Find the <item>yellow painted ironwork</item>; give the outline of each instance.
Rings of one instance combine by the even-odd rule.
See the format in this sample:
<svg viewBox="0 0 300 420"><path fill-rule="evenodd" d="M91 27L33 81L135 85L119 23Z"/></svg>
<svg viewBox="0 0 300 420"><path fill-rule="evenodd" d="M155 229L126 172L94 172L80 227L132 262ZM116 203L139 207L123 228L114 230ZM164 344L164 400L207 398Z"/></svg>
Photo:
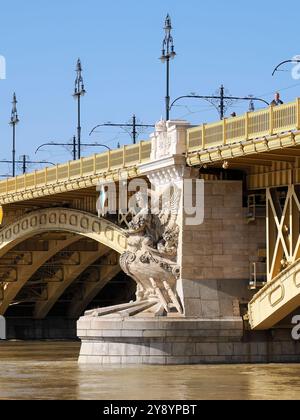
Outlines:
<svg viewBox="0 0 300 420"><path fill-rule="evenodd" d="M261 150L259 143L254 147L250 140L260 139L274 135L300 130L300 101L299 97L296 101L276 107L271 107L254 112L249 112L239 117L230 118L210 124L205 124L187 130L187 152L191 163L196 152L206 151L212 153L209 149L213 149L228 145L233 150L232 154L240 156L240 150L235 148L241 147L239 143L243 142L243 153L248 154L259 151L265 151L266 146ZM130 145L114 150L62 164L31 173L0 181L0 196L11 195L57 184L64 184L84 178L105 175L109 172L129 168L136 168L140 163L144 163L150 160L151 150L151 140L134 145ZM279 147L271 142L278 142L274 137L269 139L268 148L274 149ZM284 140L280 140L279 148L290 146L291 139L285 145ZM217 160L229 157L224 155L217 155ZM212 154L207 161L216 160Z"/></svg>
<svg viewBox="0 0 300 420"><path fill-rule="evenodd" d="M149 160L151 152L151 141L141 142L139 144L126 146L120 149L114 150L104 153L98 154L75 161L72 161L31 173L0 181L0 195L10 194L28 189L32 189L36 187L51 185L62 182L78 179L89 176L97 175L101 175L112 170L132 167Z"/></svg>
<svg viewBox="0 0 300 420"><path fill-rule="evenodd" d="M300 261L299 259L265 285L253 298L250 302L248 308L249 320L251 328L255 330L266 330L273 327L298 308L300 304Z"/></svg>
<svg viewBox="0 0 300 420"><path fill-rule="evenodd" d="M199 126L188 130L187 137L187 146L188 152L200 151L208 148L232 144L237 142L251 140L262 137L300 129L300 98L295 101L281 106L272 107L246 114L240 117L227 118L225 122L220 122Z"/></svg>

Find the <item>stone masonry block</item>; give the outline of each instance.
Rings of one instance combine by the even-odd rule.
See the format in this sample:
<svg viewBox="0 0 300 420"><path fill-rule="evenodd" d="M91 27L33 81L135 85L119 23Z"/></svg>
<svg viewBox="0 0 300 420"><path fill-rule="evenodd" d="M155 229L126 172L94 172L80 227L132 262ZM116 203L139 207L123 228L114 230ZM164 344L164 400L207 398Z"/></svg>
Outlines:
<svg viewBox="0 0 300 420"><path fill-rule="evenodd" d="M220 267L215 267L217 268L205 268L203 271L202 275L203 279L208 280L224 279L224 269Z"/></svg>
<svg viewBox="0 0 300 420"><path fill-rule="evenodd" d="M216 208L223 208L224 206L224 196L222 195L213 195L215 196L205 197L205 207Z"/></svg>
<svg viewBox="0 0 300 420"><path fill-rule="evenodd" d="M217 300L218 298L218 286L216 281L215 280L212 280L208 281L200 281L199 284L199 291L201 300Z"/></svg>
<svg viewBox="0 0 300 420"><path fill-rule="evenodd" d="M182 269L182 274L181 274L183 278L189 278L193 279L194 277L194 269L190 267L187 268L183 266Z"/></svg>
<svg viewBox="0 0 300 420"><path fill-rule="evenodd" d="M95 355L101 356L105 356L110 354L110 343L106 342L100 343L96 342L94 343L93 344L93 349L92 354Z"/></svg>
<svg viewBox="0 0 300 420"><path fill-rule="evenodd" d="M208 255L204 256L201 256L197 255L197 257L193 256L183 256L182 260L182 264L185 265L192 265L193 267L197 266L198 267L213 267L213 257Z"/></svg>
<svg viewBox="0 0 300 420"><path fill-rule="evenodd" d="M243 209L241 208L235 207L237 208L226 208L222 207L224 208L213 208L212 211L212 219L226 219L224 218L230 219L230 218L234 220L236 218L242 218L243 216Z"/></svg>
<svg viewBox="0 0 300 420"><path fill-rule="evenodd" d="M188 298L184 300L185 308L185 315L189 317L201 317L202 315L202 307L201 302L199 298Z"/></svg>
<svg viewBox="0 0 300 420"><path fill-rule="evenodd" d="M196 351L197 355L204 356L217 356L218 354L218 348L217 343L200 343L196 345Z"/></svg>
<svg viewBox="0 0 300 420"><path fill-rule="evenodd" d="M92 354L93 350L93 343L91 342L82 342L81 347L81 354Z"/></svg>
<svg viewBox="0 0 300 420"><path fill-rule="evenodd" d="M218 267L231 266L233 262L233 260L231 255L214 255L213 258L213 265L214 267Z"/></svg>
<svg viewBox="0 0 300 420"><path fill-rule="evenodd" d="M172 349L172 355L177 356L191 356L195 355L195 351L196 345L195 343L174 343Z"/></svg>
<svg viewBox="0 0 300 420"><path fill-rule="evenodd" d="M165 356L149 356L151 357L145 356L147 357L143 357L142 360L144 364L157 365L166 365L167 359L167 357Z"/></svg>
<svg viewBox="0 0 300 420"><path fill-rule="evenodd" d="M190 361L188 355L187 357L181 356L168 356L166 359L166 363L169 365L182 365L189 364Z"/></svg>
<svg viewBox="0 0 300 420"><path fill-rule="evenodd" d="M213 237L212 232L208 231L208 232L201 231L197 231L193 233L193 245L195 249L195 244L200 243L206 243L212 240Z"/></svg>
<svg viewBox="0 0 300 420"><path fill-rule="evenodd" d="M218 346L218 353L219 355L232 356L234 353L234 348L233 343L219 343Z"/></svg>
<svg viewBox="0 0 300 420"><path fill-rule="evenodd" d="M106 353L101 353L104 355L116 356L125 355L125 347L126 347L125 343L122 343L118 342L116 343L109 343L108 350L108 352Z"/></svg>
<svg viewBox="0 0 300 420"><path fill-rule="evenodd" d="M216 318L220 316L220 307L219 302L217 299L216 301L210 300L201 300L202 312L203 316L206 318L212 318L216 317Z"/></svg>
<svg viewBox="0 0 300 420"><path fill-rule="evenodd" d="M223 229L223 226L224 224L222 219L205 219L204 223L203 223L192 230L196 233L194 234L193 240L197 239L197 232L207 232L211 233L213 231L211 230L219 229Z"/></svg>
<svg viewBox="0 0 300 420"><path fill-rule="evenodd" d="M225 196L223 199L225 209L226 208L241 208L243 203L242 202L242 195L240 194L234 194L236 195Z"/></svg>
<svg viewBox="0 0 300 420"><path fill-rule="evenodd" d="M200 296L200 285L198 281L194 280L190 280L184 279L183 282L183 286L184 294L185 298L199 298Z"/></svg>
<svg viewBox="0 0 300 420"><path fill-rule="evenodd" d="M151 343L150 350L150 356L164 356L171 355L172 353L172 343L168 343L162 342L164 343Z"/></svg>

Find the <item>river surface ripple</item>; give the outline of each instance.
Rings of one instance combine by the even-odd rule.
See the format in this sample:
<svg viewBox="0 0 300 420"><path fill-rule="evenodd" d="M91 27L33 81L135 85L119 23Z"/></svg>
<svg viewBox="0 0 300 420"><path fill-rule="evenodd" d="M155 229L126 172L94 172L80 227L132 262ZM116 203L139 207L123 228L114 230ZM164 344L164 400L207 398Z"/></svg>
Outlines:
<svg viewBox="0 0 300 420"><path fill-rule="evenodd" d="M250 365L148 366L130 366L126 367L114 366L109 367L77 365L77 360L80 344L76 342L50 342L0 342L0 399L49 399L120 400L141 400L145 399L172 400L190 400L237 399L241 400L254 399L300 399L300 365Z"/></svg>

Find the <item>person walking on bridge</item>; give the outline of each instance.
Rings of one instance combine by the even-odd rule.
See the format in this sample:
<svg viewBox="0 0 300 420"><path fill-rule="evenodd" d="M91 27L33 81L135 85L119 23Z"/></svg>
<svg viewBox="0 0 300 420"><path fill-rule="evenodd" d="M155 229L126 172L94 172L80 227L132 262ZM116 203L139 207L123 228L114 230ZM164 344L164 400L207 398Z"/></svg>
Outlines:
<svg viewBox="0 0 300 420"><path fill-rule="evenodd" d="M271 103L270 105L272 106L276 106L281 105L284 103L280 98L280 93L276 92L275 95L274 99Z"/></svg>

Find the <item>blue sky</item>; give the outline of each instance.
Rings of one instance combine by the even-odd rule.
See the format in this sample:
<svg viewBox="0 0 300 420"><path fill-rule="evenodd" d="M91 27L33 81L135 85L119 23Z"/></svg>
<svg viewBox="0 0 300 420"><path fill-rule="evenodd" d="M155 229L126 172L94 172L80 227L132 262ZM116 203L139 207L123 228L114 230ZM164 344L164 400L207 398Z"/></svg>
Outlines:
<svg viewBox="0 0 300 420"><path fill-rule="evenodd" d="M173 34L178 55L172 64L172 98L192 92L205 95L213 94L222 82L234 96L253 94L270 100L275 90L279 89L285 102L300 96L300 80L294 80L289 71L279 73L272 79L272 70L277 63L300 53L300 47L297 23L300 6L298 1L281 2L257 1L244 2L233 0L224 1L174 0L115 0L110 2L99 0L35 0L7 2L1 1L0 12L0 55L5 56L7 63L7 80L0 80L0 128L1 158L10 159L11 141L11 130L8 123L10 117L12 92L16 91L19 100L18 107L21 122L18 127L17 155L26 154L33 158L35 149L39 144L52 140L67 142L75 134L76 124L76 107L72 97L75 75L75 64L78 57L82 60L87 94L83 101L83 139L89 141L88 132L95 124L108 121L125 123L134 112L143 123L153 123L164 114L165 70L159 59L163 34L162 27L166 14L170 13L174 27ZM173 118L185 118L196 124L219 119L216 113L206 102L194 101L184 102L171 113ZM106 143L114 148L118 141L122 144L130 142L130 137L117 129L102 129L92 140ZM38 159L48 159L56 162L70 159L70 154L66 150L48 148L37 156ZM229 111L243 112L247 109L247 104L239 103ZM0 174L8 172L9 168L5 163L0 170ZM83 154L90 154L96 150L88 149ZM146 132L141 137L148 137Z"/></svg>

